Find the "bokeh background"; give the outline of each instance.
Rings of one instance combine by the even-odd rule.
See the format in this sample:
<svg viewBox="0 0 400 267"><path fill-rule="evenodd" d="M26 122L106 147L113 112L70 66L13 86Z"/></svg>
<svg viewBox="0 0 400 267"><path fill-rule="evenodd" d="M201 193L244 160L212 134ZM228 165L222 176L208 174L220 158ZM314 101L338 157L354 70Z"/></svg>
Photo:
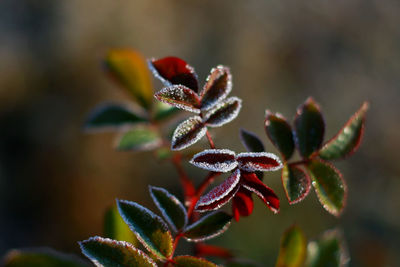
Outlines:
<svg viewBox="0 0 400 267"><path fill-rule="evenodd" d="M239 151L244 150L239 141L238 129L242 127L254 132L263 138L269 151L276 152L265 136L263 128L264 110L278 111L292 119L297 106L311 95L322 105L327 123L327 138L333 135L365 99L371 102L364 143L357 154L337 165L344 175L349 187L348 206L343 216L337 219L325 212L312 192L301 204L289 206L285 200L278 172L267 174L265 180L280 196L282 203L280 215L274 215L258 200L253 216L233 224L228 232L210 242L234 249L242 257L253 259L271 267L277 256L280 236L285 229L295 222L304 229L308 238L315 238L328 228L339 227L344 231L352 259L351 266L400 266L400 166L399 162L400 140L400 2L396 0L279 1L271 0L226 1L72 0L0 0L0 256L10 248L48 246L64 251L80 254L77 241L102 233L103 212L118 198L134 200L154 209L147 191L148 184L166 187L177 195L181 194L175 171L169 164L156 162L150 152L141 154L117 152L112 147L114 134L87 135L82 132L82 125L88 112L98 103L106 100L129 101L103 73L100 62L108 49L115 47L132 47L147 57L180 56L195 66L201 80L205 78L211 67L221 64L230 65L234 79L233 94L243 98L244 104L241 113L233 123L213 132L217 145ZM188 165L184 166L198 184L204 173ZM161 88L160 83L154 81L155 88Z"/></svg>

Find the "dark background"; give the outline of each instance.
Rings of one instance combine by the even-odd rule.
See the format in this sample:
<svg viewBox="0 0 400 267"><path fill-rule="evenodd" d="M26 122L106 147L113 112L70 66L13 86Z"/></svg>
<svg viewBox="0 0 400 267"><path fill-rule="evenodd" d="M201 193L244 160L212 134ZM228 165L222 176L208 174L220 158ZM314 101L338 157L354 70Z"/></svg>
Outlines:
<svg viewBox="0 0 400 267"><path fill-rule="evenodd" d="M244 99L241 115L234 122L213 132L217 145L239 151L243 150L238 137L238 128L243 127L256 133L263 138L269 151L276 152L265 136L263 129L264 109L278 111L292 119L297 106L311 95L321 104L328 125L326 138L332 136L365 99L370 102L365 139L359 151L352 158L336 164L343 173L349 187L348 208L339 220L324 211L313 192L300 204L289 206L284 196L278 172L267 174L264 181L278 193L282 201L281 214L273 215L257 200L254 215L232 225L228 232L212 242L238 251L240 256L257 260L269 267L276 260L281 232L296 221L309 238L314 238L330 227L340 227L344 232L352 258L351 266L399 266L400 234L400 167L399 162L400 140L399 100L400 94L400 2L395 0L313 0L299 1L279 0L184 1L60 0L0 0L0 256L12 247L50 246L62 251L80 253L76 242L102 233L102 212L118 198L134 200L154 209L147 191L147 184L165 187L176 194L181 195L174 169L169 165L156 162L150 153L139 154L117 152L112 148L114 134L88 135L83 133L81 127L89 110L103 100L129 101L103 73L99 62L110 47L133 47L147 57L180 56L192 64L203 81L211 67L221 64L230 65L234 79L234 94ZM185 165L198 184L204 173Z"/></svg>

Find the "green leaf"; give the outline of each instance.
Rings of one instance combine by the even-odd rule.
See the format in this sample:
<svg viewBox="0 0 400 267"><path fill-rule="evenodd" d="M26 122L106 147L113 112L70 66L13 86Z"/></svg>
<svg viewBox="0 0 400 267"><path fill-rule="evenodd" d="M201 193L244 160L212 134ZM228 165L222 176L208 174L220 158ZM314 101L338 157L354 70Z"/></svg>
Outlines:
<svg viewBox="0 0 400 267"><path fill-rule="evenodd" d="M327 211L336 216L339 216L343 210L345 206L347 193L347 187L340 172L332 165L330 163L315 159L310 162L307 166L311 176L313 183L312 183L316 192L320 202Z"/></svg>
<svg viewBox="0 0 400 267"><path fill-rule="evenodd" d="M191 256L178 256L173 259L175 263L174 266L177 267L217 267L217 265L202 258L199 258Z"/></svg>
<svg viewBox="0 0 400 267"><path fill-rule="evenodd" d="M4 263L4 267L55 267L88 267L88 264L87 264L75 255L71 255L59 252L49 248L39 248L37 249L23 249L25 250L15 249L10 251L5 255L3 265Z"/></svg>
<svg viewBox="0 0 400 267"><path fill-rule="evenodd" d="M90 130L115 130L121 127L147 121L148 120L141 116L137 115L134 111L126 106L115 104L104 104L95 108L90 114L88 119L85 124L85 129Z"/></svg>
<svg viewBox="0 0 400 267"><path fill-rule="evenodd" d="M338 133L322 147L318 154L322 159L328 160L332 160L341 158L349 156L355 152L359 146L363 137L365 121L365 115L368 108L368 103L364 102L360 109L355 113Z"/></svg>
<svg viewBox="0 0 400 267"><path fill-rule="evenodd" d="M78 243L81 247L82 253L90 259L96 266L135 267L156 267L157 265L153 260L140 250L136 248L131 244L127 242L123 241L116 241L111 239L98 237L93 237L89 239Z"/></svg>
<svg viewBox="0 0 400 267"><path fill-rule="evenodd" d="M308 158L312 153L316 151L321 147L323 140L325 128L324 120L318 105L312 98L308 98L304 104L298 108L294 123L296 135L296 143L299 150L300 154L303 158Z"/></svg>
<svg viewBox="0 0 400 267"><path fill-rule="evenodd" d="M265 151L264 146L262 142L259 137L255 134L251 132L244 129L240 129L240 138L242 142L242 143L249 152L263 152Z"/></svg>
<svg viewBox="0 0 400 267"><path fill-rule="evenodd" d="M105 237L120 241L126 241L130 243L135 245L137 244L137 240L135 236L124 221L120 215L116 206L113 206L106 211L104 218L104 233Z"/></svg>
<svg viewBox="0 0 400 267"><path fill-rule="evenodd" d="M305 237L301 229L297 226L293 226L287 230L283 235L281 241L280 249L278 259L275 267L303 267L306 257L306 250L307 242Z"/></svg>
<svg viewBox="0 0 400 267"><path fill-rule="evenodd" d="M150 186L149 188L151 196L154 202L162 214L165 219L174 231L176 232L180 230L186 226L187 222L187 213L185 208L181 202L173 195L166 190L162 188Z"/></svg>
<svg viewBox="0 0 400 267"><path fill-rule="evenodd" d="M302 169L297 166L285 164L282 170L282 182L284 189L286 195L290 204L294 204L299 202L303 200L308 194L310 190L311 186L311 179Z"/></svg>
<svg viewBox="0 0 400 267"><path fill-rule="evenodd" d="M119 211L124 220L135 234L139 241L152 253L159 259L163 259L168 258L171 254L173 249L172 244L173 242L171 234L168 230L168 227L162 219L151 211L144 207L134 202L122 200L118 200L117 203Z"/></svg>
<svg viewBox="0 0 400 267"><path fill-rule="evenodd" d="M266 119L264 124L267 135L273 144L280 152L285 160L289 160L293 154L295 146L293 133L291 127L287 121L282 115L278 113L274 114L267 110L266 113Z"/></svg>
<svg viewBox="0 0 400 267"><path fill-rule="evenodd" d="M118 49L114 50L110 50L105 60L105 65L108 72L118 83L128 90L137 102L140 105L147 110L149 110L151 106L153 98L153 88L150 73L147 67L147 64L142 55L135 51L127 49Z"/></svg>
<svg viewBox="0 0 400 267"><path fill-rule="evenodd" d="M184 234L185 238L189 241L195 242L199 242L216 237L226 231L230 224L232 217L224 212L218 211L208 214L186 228Z"/></svg>
<svg viewBox="0 0 400 267"><path fill-rule="evenodd" d="M122 133L117 142L117 149L125 151L127 150L140 151L145 151L154 149L158 147L162 144L162 140L158 131L154 128L150 126L146 125L141 125L136 127L126 132Z"/></svg>
<svg viewBox="0 0 400 267"><path fill-rule="evenodd" d="M348 253L345 247L342 236L340 232L336 230L331 230L326 232L319 240L310 242L307 248L307 260L305 266L308 267L343 267L348 265L349 260Z"/></svg>
<svg viewBox="0 0 400 267"><path fill-rule="evenodd" d="M165 103L158 101L157 101L154 107L154 120L159 121L164 120L179 112L179 109L175 107L169 105Z"/></svg>

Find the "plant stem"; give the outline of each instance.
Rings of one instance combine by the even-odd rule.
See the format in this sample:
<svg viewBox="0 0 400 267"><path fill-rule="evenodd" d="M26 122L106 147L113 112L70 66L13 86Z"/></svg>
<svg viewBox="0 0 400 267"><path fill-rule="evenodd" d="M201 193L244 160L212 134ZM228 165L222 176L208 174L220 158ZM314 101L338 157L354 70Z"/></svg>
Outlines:
<svg viewBox="0 0 400 267"><path fill-rule="evenodd" d="M184 169L182 165L182 155L179 153L175 153L173 157L172 158L172 162L176 169L179 175L180 180L184 191L185 198L191 198L195 193L195 187L193 183L189 178Z"/></svg>
<svg viewBox="0 0 400 267"><path fill-rule="evenodd" d="M210 133L209 132L207 128L206 133L206 135L211 149L215 149L215 145Z"/></svg>

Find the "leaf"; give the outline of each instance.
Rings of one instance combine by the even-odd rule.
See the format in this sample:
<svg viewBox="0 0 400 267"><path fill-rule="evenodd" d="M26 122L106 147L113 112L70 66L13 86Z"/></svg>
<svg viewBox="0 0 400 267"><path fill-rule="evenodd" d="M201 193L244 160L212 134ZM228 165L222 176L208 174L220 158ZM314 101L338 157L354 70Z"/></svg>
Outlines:
<svg viewBox="0 0 400 267"><path fill-rule="evenodd" d="M224 212L218 211L208 214L186 228L184 235L187 240L193 242L201 242L215 237L221 234L226 231L230 224L232 217Z"/></svg>
<svg viewBox="0 0 400 267"><path fill-rule="evenodd" d="M261 182L254 173L251 173L241 172L242 180L242 186L248 190L256 194L267 206L272 212L277 213L279 212L279 199L276 195L273 190Z"/></svg>
<svg viewBox="0 0 400 267"><path fill-rule="evenodd" d="M218 209L227 203L236 193L240 186L239 182L240 182L240 170L235 170L224 182L219 185L211 190L205 195L202 196L197 203L195 209L200 212Z"/></svg>
<svg viewBox="0 0 400 267"><path fill-rule="evenodd" d="M230 122L236 118L241 108L241 104L242 100L236 97L231 97L219 103L205 115L204 120L207 125L207 126L214 127L219 127Z"/></svg>
<svg viewBox="0 0 400 267"><path fill-rule="evenodd" d="M89 267L86 263L76 256L59 252L49 248L38 248L34 249L14 249L9 251L4 257L4 261L2 266L7 267L39 267L37 266L46 267L52 267L56 266L61 267Z"/></svg>
<svg viewBox="0 0 400 267"><path fill-rule="evenodd" d="M185 208L181 202L173 195L168 192L168 191L164 189L159 187L149 186L150 194L154 202L162 214L165 219L174 231L176 232L185 227L187 223L187 213Z"/></svg>
<svg viewBox="0 0 400 267"><path fill-rule="evenodd" d="M217 265L202 258L200 258L192 256L188 256L184 255L186 256L178 256L174 258L173 259L175 263L174 266L179 267L218 267Z"/></svg>
<svg viewBox="0 0 400 267"><path fill-rule="evenodd" d="M198 81L197 76L193 68L189 65L183 60L179 58L175 57L167 57L157 60L153 59L148 61L149 66L153 73L155 77L161 80L165 86L178 85L183 85L191 89L195 92L198 92Z"/></svg>
<svg viewBox="0 0 400 267"><path fill-rule="evenodd" d="M119 150L127 151L128 150L139 151L143 151L152 150L158 147L162 144L162 140L159 134L153 127L145 125L140 125L142 126L137 126L130 130L121 134L121 135L118 139L116 147Z"/></svg>
<svg viewBox="0 0 400 267"><path fill-rule="evenodd" d="M307 248L308 253L305 267L343 267L347 266L350 259L343 240L342 234L337 230L331 230L326 232L319 240L310 242Z"/></svg>
<svg viewBox="0 0 400 267"><path fill-rule="evenodd" d="M227 149L207 149L203 151L194 155L190 162L192 164L197 167L207 170L217 172L227 172L232 170L237 167L237 163L235 157L235 152Z"/></svg>
<svg viewBox="0 0 400 267"><path fill-rule="evenodd" d="M119 211L124 220L135 234L139 241L152 253L159 259L164 259L170 257L173 250L172 243L173 242L171 234L168 230L168 227L162 219L151 211L134 202L123 200L118 200L117 203Z"/></svg>
<svg viewBox="0 0 400 267"><path fill-rule="evenodd" d="M276 148L279 150L285 160L289 160L293 154L295 146L294 139L291 127L287 121L282 115L278 113L274 114L267 110L266 112L265 129L267 135Z"/></svg>
<svg viewBox="0 0 400 267"><path fill-rule="evenodd" d="M294 204L299 202L303 200L308 194L310 190L311 186L311 179L302 169L297 166L285 164L282 170L282 175L281 177L284 190L290 204Z"/></svg>
<svg viewBox="0 0 400 267"><path fill-rule="evenodd" d="M108 72L119 84L128 89L136 101L147 110L149 110L152 104L153 86L151 82L150 74L146 65L146 62L142 55L132 50L126 49L118 49L112 50L107 54L105 61L105 65Z"/></svg>
<svg viewBox="0 0 400 267"><path fill-rule="evenodd" d="M264 146L262 142L259 137L255 134L251 132L241 128L240 131L240 138L243 145L244 145L248 152L263 152L265 151Z"/></svg>
<svg viewBox="0 0 400 267"><path fill-rule="evenodd" d="M157 100L175 107L181 109L196 113L200 113L200 110L198 108L200 104L200 100L197 94L192 90L182 85L174 85L169 87L165 87L154 95Z"/></svg>
<svg viewBox="0 0 400 267"><path fill-rule="evenodd" d="M186 148L190 146L198 141L205 135L207 130L202 121L201 117L197 116L189 118L178 125L173 134L171 145L171 150L181 150Z"/></svg>
<svg viewBox="0 0 400 267"><path fill-rule="evenodd" d="M236 221L239 221L240 217L244 217L248 216L253 212L254 204L252 197L252 192L248 190L243 187L241 187L235 195L232 201L232 213Z"/></svg>
<svg viewBox="0 0 400 267"><path fill-rule="evenodd" d="M200 95L202 99L201 102L201 110L208 110L214 106L228 95L232 89L232 77L229 68L221 65L220 65L212 69L210 74L207 78L207 81Z"/></svg>
<svg viewBox="0 0 400 267"><path fill-rule="evenodd" d="M219 246L202 243L197 243L195 247L195 255L201 257L216 257L225 259L229 259L233 257L232 253L229 249L222 247Z"/></svg>
<svg viewBox="0 0 400 267"><path fill-rule="evenodd" d="M260 171L273 171L278 170L282 168L282 164L279 158L275 155L271 153L265 152L246 152L238 154L236 158L238 163L238 167L242 170L249 172Z"/></svg>
<svg viewBox="0 0 400 267"><path fill-rule="evenodd" d="M132 110L126 106L115 104L104 104L95 108L90 114L84 126L86 130L115 130L121 127L147 121L148 120L138 115Z"/></svg>
<svg viewBox="0 0 400 267"><path fill-rule="evenodd" d="M81 242L79 242L81 249L84 255L88 257L96 266L101 266L108 267L106 266L135 267L157 267L156 263L149 257L144 253L129 243L124 241L116 241L111 239L98 237L93 237L89 239Z"/></svg>
<svg viewBox="0 0 400 267"><path fill-rule="evenodd" d="M347 187L340 172L329 163L321 160L313 159L307 166L313 183L312 183L316 192L320 202L327 211L336 216L340 215L344 208L346 203Z"/></svg>
<svg viewBox="0 0 400 267"><path fill-rule="evenodd" d="M307 245L307 241L301 229L297 226L293 226L284 232L282 237L281 242L279 254L276 265L276 267L300 267L304 266L305 258L306 260Z"/></svg>
<svg viewBox="0 0 400 267"><path fill-rule="evenodd" d="M352 155L358 148L360 146L364 131L365 119L366 112L368 109L368 103L364 102L360 109L355 113L338 133L331 139L326 143L318 153L319 157L325 160L332 160L346 157Z"/></svg>
<svg viewBox="0 0 400 267"><path fill-rule="evenodd" d="M318 150L321 146L323 141L325 126L324 120L318 105L312 98L308 98L304 104L298 108L294 123L296 135L296 143L300 153L303 158L309 157L313 152Z"/></svg>
<svg viewBox="0 0 400 267"><path fill-rule="evenodd" d="M179 110L179 109L159 101L157 101L154 107L155 110L154 113L153 117L155 121L161 121L166 119L177 113Z"/></svg>
<svg viewBox="0 0 400 267"><path fill-rule="evenodd" d="M104 233L105 237L116 240L121 241L125 241L135 245L137 244L137 240L135 236L124 221L120 215L116 206L113 206L106 211L104 218Z"/></svg>

